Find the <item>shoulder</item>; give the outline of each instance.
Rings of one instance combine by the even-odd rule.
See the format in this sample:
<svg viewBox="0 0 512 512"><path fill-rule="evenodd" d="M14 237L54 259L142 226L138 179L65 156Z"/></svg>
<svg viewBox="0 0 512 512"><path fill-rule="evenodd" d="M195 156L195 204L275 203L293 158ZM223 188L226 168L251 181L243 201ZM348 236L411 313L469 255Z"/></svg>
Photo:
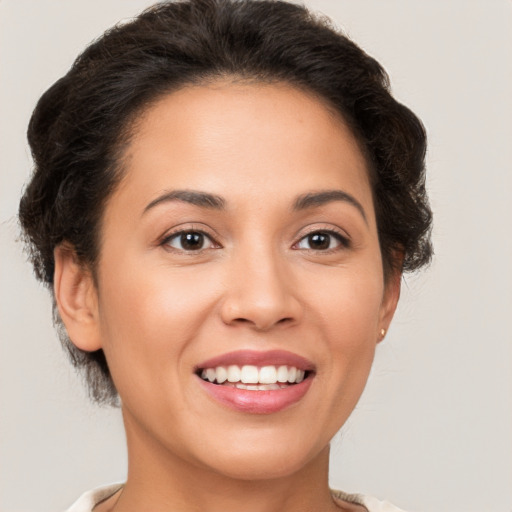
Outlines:
<svg viewBox="0 0 512 512"><path fill-rule="evenodd" d="M334 498L365 507L368 512L406 512L386 501L382 501L370 496L359 494L349 494L342 491L332 490L332 494Z"/></svg>
<svg viewBox="0 0 512 512"><path fill-rule="evenodd" d="M79 498L66 512L92 512L95 506L111 497L122 488L123 484L117 483L96 488L82 494ZM342 491L332 490L332 494L334 498L340 500L365 507L370 512L405 512L386 501L381 501L373 497L359 494L349 494Z"/></svg>
<svg viewBox="0 0 512 512"><path fill-rule="evenodd" d="M123 484L117 483L96 488L92 490L88 491L81 495L77 501L72 506L65 511L67 512L92 512L95 506L107 499L117 492L122 488Z"/></svg>

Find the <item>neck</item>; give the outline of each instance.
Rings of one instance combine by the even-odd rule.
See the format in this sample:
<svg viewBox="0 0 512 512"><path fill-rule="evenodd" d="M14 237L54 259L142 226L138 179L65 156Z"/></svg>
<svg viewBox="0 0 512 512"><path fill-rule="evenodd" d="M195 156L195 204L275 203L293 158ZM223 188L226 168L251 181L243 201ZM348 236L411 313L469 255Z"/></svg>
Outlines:
<svg viewBox="0 0 512 512"><path fill-rule="evenodd" d="M128 449L128 478L124 488L111 510L117 512L128 512L144 510L160 511L177 510L184 512L203 510L218 512L297 512L316 510L323 511L340 510L333 501L328 485L329 445L298 470L271 478L244 479L236 478L172 453L130 422L125 415Z"/></svg>

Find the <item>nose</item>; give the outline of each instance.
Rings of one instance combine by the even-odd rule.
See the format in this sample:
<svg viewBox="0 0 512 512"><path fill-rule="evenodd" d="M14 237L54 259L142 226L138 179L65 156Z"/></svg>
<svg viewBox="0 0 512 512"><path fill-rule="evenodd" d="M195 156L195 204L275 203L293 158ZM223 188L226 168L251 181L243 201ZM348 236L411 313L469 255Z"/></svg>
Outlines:
<svg viewBox="0 0 512 512"><path fill-rule="evenodd" d="M260 251L251 254L245 253L230 262L229 275L228 281L221 306L221 316L224 323L228 325L245 325L257 331L267 331L278 326L290 326L295 324L300 320L302 313L302 308L289 264L272 254L272 250Z"/></svg>

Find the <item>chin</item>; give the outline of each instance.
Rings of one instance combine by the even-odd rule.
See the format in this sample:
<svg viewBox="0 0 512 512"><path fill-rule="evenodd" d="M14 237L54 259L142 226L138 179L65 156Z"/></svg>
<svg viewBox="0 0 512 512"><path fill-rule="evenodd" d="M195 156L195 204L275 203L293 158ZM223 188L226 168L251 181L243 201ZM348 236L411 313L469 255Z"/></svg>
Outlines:
<svg viewBox="0 0 512 512"><path fill-rule="evenodd" d="M231 446L221 450L212 450L211 457L203 462L217 473L233 479L248 481L257 481L284 478L294 475L321 458L328 458L329 444L321 446L307 446L304 442L304 437L300 436L286 442L267 442L254 442L250 445L240 446Z"/></svg>

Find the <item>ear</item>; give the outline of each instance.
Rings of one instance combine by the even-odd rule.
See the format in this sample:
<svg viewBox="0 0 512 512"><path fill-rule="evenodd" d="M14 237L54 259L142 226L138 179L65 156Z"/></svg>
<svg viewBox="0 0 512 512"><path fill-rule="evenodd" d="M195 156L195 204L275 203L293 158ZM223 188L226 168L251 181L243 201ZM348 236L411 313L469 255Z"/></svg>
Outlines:
<svg viewBox="0 0 512 512"><path fill-rule="evenodd" d="M75 346L84 351L95 351L101 348L101 341L99 332L97 292L91 272L80 263L73 247L67 244L61 244L54 249L55 268L54 275L54 292L59 314L66 328L69 337Z"/></svg>
<svg viewBox="0 0 512 512"><path fill-rule="evenodd" d="M379 342L383 340L388 330L396 309L400 295L401 281L402 273L398 270L393 270L391 275L387 276L385 283L383 298L380 311L378 341Z"/></svg>

